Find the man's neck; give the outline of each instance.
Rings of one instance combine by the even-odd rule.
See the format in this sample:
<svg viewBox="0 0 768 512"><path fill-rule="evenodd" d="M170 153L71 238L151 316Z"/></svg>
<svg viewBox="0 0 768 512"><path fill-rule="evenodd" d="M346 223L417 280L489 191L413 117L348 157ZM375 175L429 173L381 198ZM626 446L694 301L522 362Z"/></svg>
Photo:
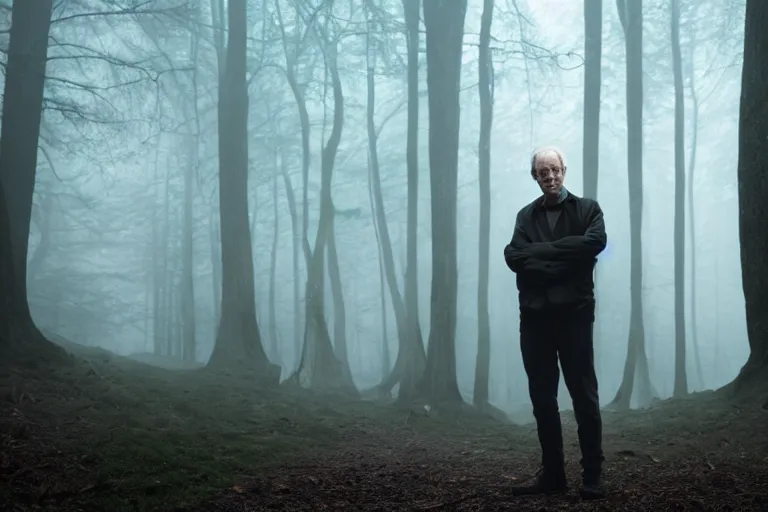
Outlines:
<svg viewBox="0 0 768 512"><path fill-rule="evenodd" d="M560 192L558 196L554 196L545 195L544 200L544 204L547 206L551 206L562 203L566 199L568 192L566 188L562 187Z"/></svg>

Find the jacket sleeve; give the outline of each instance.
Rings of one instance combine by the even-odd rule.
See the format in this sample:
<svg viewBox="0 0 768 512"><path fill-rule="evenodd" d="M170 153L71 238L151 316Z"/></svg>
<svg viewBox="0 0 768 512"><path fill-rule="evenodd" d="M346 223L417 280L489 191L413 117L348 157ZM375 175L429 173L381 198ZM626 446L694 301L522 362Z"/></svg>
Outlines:
<svg viewBox="0 0 768 512"><path fill-rule="evenodd" d="M513 236L509 244L505 247L504 252L505 261L507 265L513 272L517 273L522 270L529 256L524 249L532 245L530 237L525 231L524 226L524 220L520 211L517 216Z"/></svg>
<svg viewBox="0 0 768 512"><path fill-rule="evenodd" d="M526 224L522 210L517 216L514 233L511 241L504 249L505 262L510 269L527 280L541 282L549 282L556 281L567 275L571 267L567 262L555 261L548 261L538 257L532 253L531 249L542 244L533 243L525 228Z"/></svg>
<svg viewBox="0 0 768 512"><path fill-rule="evenodd" d="M570 262L562 261L552 261L544 260L532 257L529 257L524 264L520 274L527 279L541 283L552 283L560 281L567 277L569 273L573 271L573 266Z"/></svg>
<svg viewBox="0 0 768 512"><path fill-rule="evenodd" d="M591 206L586 213L587 217L587 227L583 235L566 236L554 242L534 244L527 250L528 254L545 260L566 261L593 259L604 250L607 242L603 213L597 201L591 201Z"/></svg>

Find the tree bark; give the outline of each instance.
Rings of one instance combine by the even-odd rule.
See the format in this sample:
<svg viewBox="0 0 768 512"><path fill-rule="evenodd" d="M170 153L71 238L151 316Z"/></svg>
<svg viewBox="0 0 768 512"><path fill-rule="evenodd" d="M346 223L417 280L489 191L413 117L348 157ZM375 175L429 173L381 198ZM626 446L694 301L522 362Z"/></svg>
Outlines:
<svg viewBox="0 0 768 512"><path fill-rule="evenodd" d="M17 303L14 309L19 323L27 329L34 328L29 308L27 294L27 260L38 153L38 146L47 60L48 41L52 9L52 0L14 2L11 15L10 36L6 63L0 145L0 175L5 195L4 199L13 258L13 267L9 275L13 275L16 281L13 294Z"/></svg>
<svg viewBox="0 0 768 512"><path fill-rule="evenodd" d="M705 389L705 385L699 349L698 334L697 294L697 275L696 256L697 252L696 239L694 180L698 146L699 102L696 89L694 58L695 54L695 36L692 31L691 37L689 65L689 92L692 105L692 109L690 124L691 130L690 153L688 163L687 193L688 197L688 218L690 238L690 261L691 269L690 273L691 279L690 297L691 303L691 339L695 362L699 390Z"/></svg>
<svg viewBox="0 0 768 512"><path fill-rule="evenodd" d="M602 0L584 0L585 53L584 64L583 133L583 161L582 165L583 177L583 193L585 197L597 200L598 196L600 121L600 117L602 50L602 14L603 4ZM599 347L600 343L599 331L595 329L594 341L595 349L595 362L599 374L601 360ZM600 297L596 293L595 316L599 317ZM594 272L594 279L595 287L599 289L598 284L598 271L596 266Z"/></svg>
<svg viewBox="0 0 768 512"><path fill-rule="evenodd" d="M645 346L645 340L642 295L642 256L643 154L643 70L642 65L643 33L642 0L617 0L617 5L625 36L626 58L626 99L627 121L627 145L631 251L630 258L630 292L631 308L627 355L622 382L613 400L609 406L620 409L629 409L636 378L639 387L637 395L640 404L644 406L650 403L655 394L651 385Z"/></svg>
<svg viewBox="0 0 768 512"><path fill-rule="evenodd" d="M281 171L288 204L292 230L292 252L293 284L294 338L294 344L295 364L297 369L300 362L300 354L302 342L301 322L300 291L299 284L300 278L299 259L300 261L301 230L299 223L297 208L294 190L285 164L285 160L281 158Z"/></svg>
<svg viewBox="0 0 768 512"><path fill-rule="evenodd" d="M336 356L334 352L324 314L325 248L329 236L333 235L332 231L334 211L332 196L332 180L337 152L343 130L344 112L344 102L342 86L337 67L337 50L334 44L329 44L325 51L326 63L331 74L334 100L334 109L333 124L330 136L322 151L321 166L321 201L318 228L309 264L305 295L306 309L305 334L301 362L294 378L300 385L314 389L339 391L344 393L357 394L350 372Z"/></svg>
<svg viewBox="0 0 768 512"><path fill-rule="evenodd" d="M601 78L602 34L602 0L584 0L585 49L584 76L583 155L583 196L596 200L598 196L599 155Z"/></svg>
<svg viewBox="0 0 768 512"><path fill-rule="evenodd" d="M248 101L246 83L246 0L230 0L228 7L229 31L224 79L219 88L219 198L221 215L222 283L222 299L221 318L214 349L208 367L223 368L243 367L256 370L265 383L274 385L279 379L280 367L269 363L263 347L255 310L254 282L251 237L248 222L248 200L247 191L248 169L248 142L247 133Z"/></svg>
<svg viewBox="0 0 768 512"><path fill-rule="evenodd" d="M671 38L675 101L675 192L674 243L675 323L675 371L673 396L682 397L688 394L688 388L686 362L685 267L685 155L685 126L684 93L681 50L680 45L680 0L670 0Z"/></svg>
<svg viewBox="0 0 768 512"><path fill-rule="evenodd" d="M275 151L275 164L273 172L272 189L273 217L273 235L270 259L269 294L268 302L269 314L270 354L270 359L279 365L281 361L280 346L278 336L276 309L276 275L279 235L278 183L278 176L281 166L281 151L278 147Z"/></svg>
<svg viewBox="0 0 768 512"><path fill-rule="evenodd" d="M489 309L489 261L491 214L491 187L490 180L491 158L491 132L493 116L493 64L490 48L491 30L494 5L493 0L484 0L479 43L479 65L480 131L478 145L479 202L480 208L479 235L478 302L477 304L478 324L478 345L475 369L473 400L475 406L482 408L489 404L489 383L491 344Z"/></svg>
<svg viewBox="0 0 768 512"><path fill-rule="evenodd" d="M740 107L738 175L739 193L739 226L741 251L742 281L746 306L746 317L750 351L749 358L734 382L734 391L743 391L756 382L768 383L768 319L764 313L768 308L768 263L765 256L768 252L768 239L765 235L768 225L768 208L764 199L768 193L768 140L768 38L768 3L760 0L747 0L746 6L741 98Z"/></svg>
<svg viewBox="0 0 768 512"><path fill-rule="evenodd" d="M430 329L426 366L420 389L429 400L436 402L461 402L462 398L457 385L455 342L457 315L457 191L460 114L460 89L463 39L467 0L424 0L424 21L426 29L427 78L429 113L429 142L432 231L432 275Z"/></svg>

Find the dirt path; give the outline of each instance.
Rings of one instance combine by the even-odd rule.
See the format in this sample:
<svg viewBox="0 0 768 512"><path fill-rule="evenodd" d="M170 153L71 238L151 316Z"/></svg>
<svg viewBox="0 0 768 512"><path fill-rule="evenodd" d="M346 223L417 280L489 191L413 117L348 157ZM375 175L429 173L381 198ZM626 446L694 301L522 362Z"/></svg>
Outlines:
<svg viewBox="0 0 768 512"><path fill-rule="evenodd" d="M159 370L99 353L62 367L0 368L0 511L30 510L136 512L151 511L366 510L537 510L648 510L768 511L768 412L756 406L740 408L715 398L711 393L627 413L604 412L607 501L582 503L576 495L579 473L575 423L570 414L563 414L568 475L573 489L563 497L514 499L508 488L535 474L539 452L533 425L518 426L495 421L467 410L451 414L318 396L293 390L258 391L251 378Z"/></svg>
<svg viewBox="0 0 768 512"><path fill-rule="evenodd" d="M492 510L544 511L567 510L642 511L686 510L707 511L768 511L768 452L765 441L768 413L758 410L750 412L728 407L704 398L675 405L669 402L648 412L625 415L606 412L606 485L610 496L604 501L585 503L577 495L580 472L574 420L567 415L564 422L571 491L564 496L513 498L509 489L537 471L538 448L533 427L496 427L487 432L457 431L447 436L442 428L433 434L429 429L430 418L419 418L416 425L366 439L357 439L320 460L309 459L273 469L269 474L243 482L194 510L201 511L310 510L364 510L368 511L427 510L487 511Z"/></svg>

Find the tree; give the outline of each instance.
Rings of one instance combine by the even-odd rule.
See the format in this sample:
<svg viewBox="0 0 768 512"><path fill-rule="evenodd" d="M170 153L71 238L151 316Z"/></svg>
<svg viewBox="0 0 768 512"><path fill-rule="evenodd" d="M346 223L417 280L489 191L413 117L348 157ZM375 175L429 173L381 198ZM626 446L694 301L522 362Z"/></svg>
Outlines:
<svg viewBox="0 0 768 512"><path fill-rule="evenodd" d="M584 7L585 42L584 75L583 156L583 195L588 198L597 199L598 183L600 124L601 75L602 41L602 0L585 0Z"/></svg>
<svg viewBox="0 0 768 512"><path fill-rule="evenodd" d="M688 220L690 239L690 261L691 271L690 275L691 305L691 341L696 368L696 372L699 390L704 388L704 380L699 351L698 332L697 297L697 283L696 246L697 242L695 222L695 210L694 177L696 166L698 146L699 102L696 84L695 58L696 44L696 38L694 29L695 25L693 19L690 24L691 39L689 49L688 70L688 86L691 103L691 114L690 125L691 131L690 152L688 162L687 191L688 203Z"/></svg>
<svg viewBox="0 0 768 512"><path fill-rule="evenodd" d="M18 309L22 302L17 289L17 282L14 275L14 264L10 233L10 225L3 190L2 182L0 182L0 290L4 290L0 295L0 350L6 350L16 345L16 339L19 334L18 329L23 313Z"/></svg>
<svg viewBox="0 0 768 512"><path fill-rule="evenodd" d="M306 311L305 334L301 361L294 377L301 385L317 389L338 391L351 394L357 393L350 371L344 345L337 355L334 350L325 316L325 247L329 245L331 269L330 276L334 296L335 320L336 327L345 321L345 315L338 314L343 306L340 282L334 244L334 208L332 194L333 173L344 124L344 99L342 85L338 69L337 41L331 41L327 34L315 25L319 33L327 68L331 78L333 94L333 118L331 132L322 150L321 161L321 186L320 212L317 230L309 261L305 291ZM346 344L344 339L338 339L338 343Z"/></svg>
<svg viewBox="0 0 768 512"><path fill-rule="evenodd" d="M42 339L31 318L27 295L26 273L29 235L38 156L38 148L52 7L52 0L42 0L35 2L15 2L12 9L10 35L5 76L2 122L0 126L0 192L3 196L0 202L0 288L2 294L0 321L0 343L9 346Z"/></svg>
<svg viewBox="0 0 768 512"><path fill-rule="evenodd" d="M0 178L3 182L7 211L10 223L11 244L13 249L14 271L23 315L28 316L26 275L28 245L38 154L38 145L42 108L52 5L52 0L44 0L38 3L26 2L16 3L13 7L4 93L2 124L2 137L0 141Z"/></svg>
<svg viewBox="0 0 768 512"><path fill-rule="evenodd" d="M768 50L768 32L764 29L768 21L768 3L758 0L746 0L746 10L739 129L738 181L739 187L739 226L741 253L742 279L746 308L747 330L750 348L749 358L734 382L734 389L740 392L755 382L768 382L768 323L764 314L768 306L768 265L765 256L768 251L768 238L765 234L768 227L768 209L765 202L765 196L768 191L768 146L765 142L768 138Z"/></svg>
<svg viewBox="0 0 768 512"><path fill-rule="evenodd" d="M584 0L584 20L585 40L584 51L583 134L582 170L583 174L583 193L584 197L598 200L600 121L600 109L602 70L602 0ZM599 297L596 297L595 312L598 316L599 306ZM594 275L594 283L598 282L598 270L595 266ZM595 336L595 345L599 344L599 337Z"/></svg>
<svg viewBox="0 0 768 512"><path fill-rule="evenodd" d="M406 143L407 181L407 224L406 247L406 264L404 288L405 320L409 334L407 347L408 351L403 357L401 378L399 391L401 398L414 393L416 386L423 374L426 363L426 356L419 316L418 297L418 199L419 177L418 152L419 108L419 56L420 34L419 26L420 0L403 0L403 5L407 39L407 120Z"/></svg>
<svg viewBox="0 0 768 512"><path fill-rule="evenodd" d="M463 39L467 0L425 0L423 7L426 38L427 76L429 114L429 144L432 238L432 274L430 328L426 366L421 387L425 396L434 401L461 401L456 372L455 336L456 332L458 279L457 264L457 192L460 113L460 89Z"/></svg>
<svg viewBox="0 0 768 512"><path fill-rule="evenodd" d="M373 212L374 226L378 242L383 275L390 293L398 334L399 348L395 366L391 371L387 367L387 374L377 388L379 395L387 395L396 384L400 383L398 399L403 402L407 402L413 394L415 381L414 372L422 374L425 358L420 332L414 331L414 325L409 321L407 307L397 281L392 245L384 207L377 142L378 132L375 121L375 77L377 48L374 38L374 21L372 15L368 13L368 26L366 42L367 49L366 62L367 103L366 114L371 191L374 208ZM406 24L413 24L412 17L416 18L416 28L418 33L418 0L414 4L417 13L413 14L414 5L403 5L406 12ZM418 73L418 54L414 65ZM408 194L411 194L411 184L409 180ZM414 186L418 187L418 176ZM388 343L384 338L384 348ZM406 287L411 283L406 282Z"/></svg>
<svg viewBox="0 0 768 512"><path fill-rule="evenodd" d="M685 125L684 94L681 49L680 44L680 0L670 0L671 39L675 100L675 207L674 230L674 267L675 311L675 372L673 396L682 397L688 393L686 365L685 296L685 168Z"/></svg>
<svg viewBox="0 0 768 512"><path fill-rule="evenodd" d="M628 158L631 256L630 260L630 294L631 308L627 355L621 384L610 406L623 409L629 408L636 378L640 387L638 397L643 404L649 403L654 395L650 380L647 355L645 349L645 339L642 297L642 246L643 166L643 70L642 63L643 53L642 0L617 0L617 6L625 37L626 59L627 160Z"/></svg>
<svg viewBox="0 0 768 512"><path fill-rule="evenodd" d="M276 382L279 378L280 368L270 363L264 350L255 311L254 283L251 238L248 221L248 198L247 194L248 168L248 101L246 81L246 0L230 0L228 7L229 32L228 37L226 63L219 90L219 192L221 228L222 282L221 316L214 349L208 366L228 368L243 366L251 366L259 371L265 382Z"/></svg>
<svg viewBox="0 0 768 512"><path fill-rule="evenodd" d="M491 193L490 177L491 157L491 132L493 117L493 65L490 49L491 29L494 4L493 0L484 0L479 43L479 64L480 131L478 145L479 162L478 167L479 175L480 213L478 299L478 346L475 370L473 405L481 408L487 406L489 398L490 348L489 285Z"/></svg>

